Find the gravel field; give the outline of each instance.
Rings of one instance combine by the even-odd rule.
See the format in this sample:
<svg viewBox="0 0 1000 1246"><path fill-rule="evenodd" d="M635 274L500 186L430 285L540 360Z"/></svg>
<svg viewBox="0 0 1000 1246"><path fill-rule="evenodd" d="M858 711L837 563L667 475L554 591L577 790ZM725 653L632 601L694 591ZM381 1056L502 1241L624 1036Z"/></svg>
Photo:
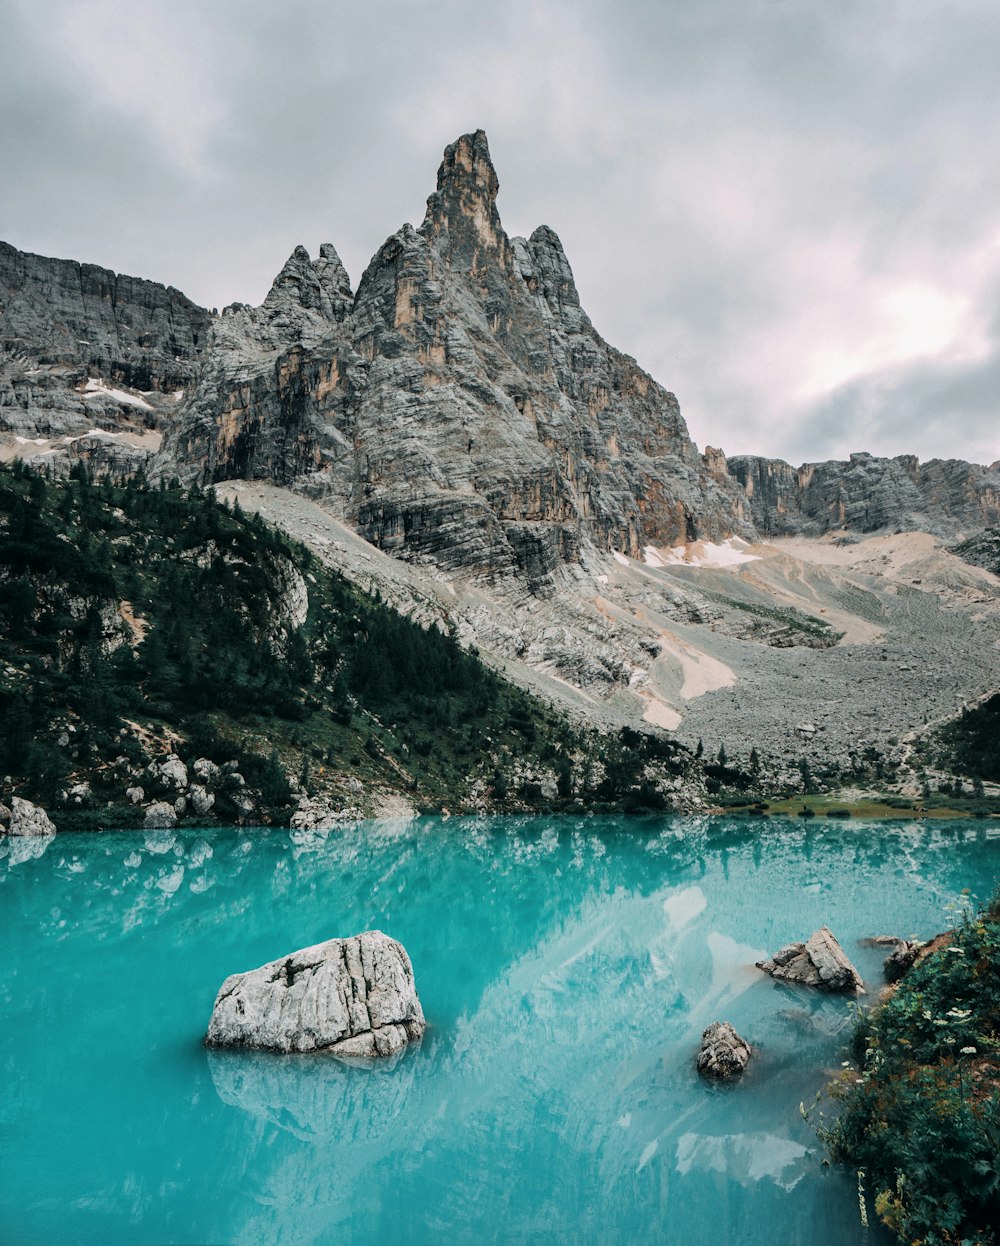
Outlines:
<svg viewBox="0 0 1000 1246"><path fill-rule="evenodd" d="M416 618L455 625L461 637L514 678L597 725L641 721L670 726L688 744L701 740L710 755L724 744L730 759L745 759L754 745L761 756L793 769L804 756L814 767L872 747L893 754L906 734L954 713L1000 685L1000 579L957 558L936 538L923 533L785 540L751 548L753 561L719 567L639 563L591 550L580 565L560 571L550 596L534 598L516 580L485 585L451 580L432 564L403 562L375 549L323 507L272 485L241 481L218 488L311 546L323 559Z"/></svg>

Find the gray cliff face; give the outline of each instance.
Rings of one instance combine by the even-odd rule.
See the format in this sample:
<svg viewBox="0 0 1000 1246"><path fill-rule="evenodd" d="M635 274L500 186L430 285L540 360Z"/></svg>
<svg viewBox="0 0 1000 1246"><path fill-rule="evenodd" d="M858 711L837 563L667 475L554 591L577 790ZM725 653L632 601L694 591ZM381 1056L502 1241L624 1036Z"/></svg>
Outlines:
<svg viewBox="0 0 1000 1246"><path fill-rule="evenodd" d="M144 461L160 440L144 436L173 416L180 392L191 384L208 335L212 315L172 288L91 265L32 255L0 242L0 430L15 446L17 437L45 463L64 469L72 456L90 459L96 468L129 469ZM86 436L97 427L103 436Z"/></svg>
<svg viewBox="0 0 1000 1246"><path fill-rule="evenodd" d="M1000 523L1000 466L853 455L849 461L804 464L696 450L674 397L599 336L582 308L570 265L555 232L542 225L527 238L508 238L497 211L498 180L482 130L448 146L420 228L404 225L374 255L355 293L334 247L325 243L314 261L302 246L294 250L259 308L234 304L215 317L171 288L76 263L28 255L0 243L0 457L15 455L60 472L80 458L99 471L128 471L152 462L156 473L188 482L248 479L285 486L317 500L376 546L399 558L546 594L600 551L616 550L641 559L644 547L731 536L818 535L830 530L924 529L946 536Z"/></svg>
<svg viewBox="0 0 1000 1246"><path fill-rule="evenodd" d="M922 464L912 455L888 459L857 452L847 462L833 461L810 463L795 469L783 461L750 456L729 458L727 468L744 493L753 524L762 536L815 535L842 528L859 532L872 532L880 529L923 530L947 536L960 530L977 530L1000 522L1000 463L984 466L957 460L932 460Z"/></svg>
<svg viewBox="0 0 1000 1246"><path fill-rule="evenodd" d="M601 339L582 310L569 264L555 232L542 226L527 239L507 237L496 209L497 177L481 130L448 146L420 229L406 225L386 241L365 271L353 302L335 251L326 247L315 264L298 248L260 309L231 309L216 326L196 389L167 438L162 470L189 479L256 478L289 485L323 500L378 547L407 558L428 557L445 569L497 578L513 574L537 588L592 546L640 555L643 547L746 531L744 496L731 478L703 459L689 437L675 398Z"/></svg>

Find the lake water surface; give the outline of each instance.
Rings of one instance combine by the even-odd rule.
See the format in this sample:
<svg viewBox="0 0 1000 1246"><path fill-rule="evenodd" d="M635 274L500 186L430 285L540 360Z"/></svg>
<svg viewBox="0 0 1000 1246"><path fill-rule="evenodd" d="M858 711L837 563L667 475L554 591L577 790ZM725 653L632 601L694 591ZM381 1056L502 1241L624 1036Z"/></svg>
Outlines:
<svg viewBox="0 0 1000 1246"><path fill-rule="evenodd" d="M36 860L16 841L0 844L0 1008L3 1084L0 1118L0 1241L16 1246L76 1243L106 1246L284 1246L403 1242L682 1243L686 1246L873 1246L889 1239L861 1228L855 1177L824 1166L822 1149L800 1111L842 1061L851 1023L850 1001L775 984L753 967L762 955L826 922L876 989L882 952L858 947L857 939L879 933L932 935L952 922L964 888L985 899L1000 868L1000 829L986 822L895 824L510 818L365 824L328 834L246 830L57 837ZM348 1067L330 1059L208 1052L201 1043L222 978L309 944L369 928L384 929L408 948L430 1028L422 1044L389 1067ZM730 1088L703 1084L693 1069L700 1031L716 1018L730 1020L759 1050L743 1082Z"/></svg>

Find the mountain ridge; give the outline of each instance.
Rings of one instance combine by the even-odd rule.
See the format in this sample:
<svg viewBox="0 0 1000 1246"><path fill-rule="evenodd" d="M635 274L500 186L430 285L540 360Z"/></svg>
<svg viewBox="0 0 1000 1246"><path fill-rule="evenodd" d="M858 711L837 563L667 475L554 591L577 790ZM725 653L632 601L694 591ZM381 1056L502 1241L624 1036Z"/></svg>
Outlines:
<svg viewBox="0 0 1000 1246"><path fill-rule="evenodd" d="M526 239L505 234L497 207L499 184L485 133L478 129L447 145L421 226L403 225L375 252L355 291L333 244L324 242L316 259L296 245L259 308L235 303L214 315L174 289L91 265L31 255L0 243L0 437L8 443L4 456L46 458L62 471L77 457L100 469L129 470L144 462L162 476L205 483L234 478L265 479L322 500L378 547L465 574L523 580L534 592L550 589L553 575L603 549L641 557L645 548L733 536L817 535L838 528L861 532L904 527L954 535L1000 523L1000 465L867 455L800 465L694 446L674 395L598 335L581 304L569 262L556 232L542 224Z"/></svg>

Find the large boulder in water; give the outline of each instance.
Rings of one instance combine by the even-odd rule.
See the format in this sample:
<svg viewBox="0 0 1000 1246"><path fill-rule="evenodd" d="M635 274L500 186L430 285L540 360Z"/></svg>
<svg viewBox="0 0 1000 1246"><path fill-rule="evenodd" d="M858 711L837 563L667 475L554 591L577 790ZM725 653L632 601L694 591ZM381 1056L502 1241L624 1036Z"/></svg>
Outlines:
<svg viewBox="0 0 1000 1246"><path fill-rule="evenodd" d="M812 934L805 943L797 942L785 946L768 959L757 963L757 967L776 979L814 987L824 991L865 994L864 982L830 930L824 926Z"/></svg>
<svg viewBox="0 0 1000 1246"><path fill-rule="evenodd" d="M373 1058L392 1055L423 1035L426 1024L416 991L411 963L403 946L380 931L368 931L350 938L330 940L226 979L216 998L206 1040L210 1046L250 1048L280 1052L322 1052L338 1056Z"/></svg>

